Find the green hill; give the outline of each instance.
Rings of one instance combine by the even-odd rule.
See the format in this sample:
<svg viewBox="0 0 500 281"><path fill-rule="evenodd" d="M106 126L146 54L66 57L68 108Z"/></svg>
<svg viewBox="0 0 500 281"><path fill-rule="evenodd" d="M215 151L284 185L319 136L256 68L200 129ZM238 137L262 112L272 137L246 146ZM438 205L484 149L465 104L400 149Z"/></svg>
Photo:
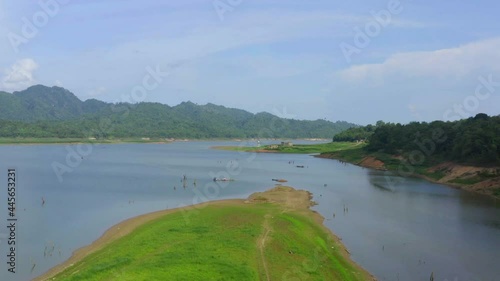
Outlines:
<svg viewBox="0 0 500 281"><path fill-rule="evenodd" d="M14 138L19 137L35 137L82 138L86 137L109 138L141 137L162 138L330 138L334 135L357 125L342 121L334 122L322 120L310 121L281 118L266 112L254 114L246 111L213 104L199 105L188 101L172 107L164 104L147 102L136 104L122 103L114 104L92 99L82 101L71 92L61 87L48 87L41 85L36 85L25 90L12 93L0 92L0 137Z"/></svg>

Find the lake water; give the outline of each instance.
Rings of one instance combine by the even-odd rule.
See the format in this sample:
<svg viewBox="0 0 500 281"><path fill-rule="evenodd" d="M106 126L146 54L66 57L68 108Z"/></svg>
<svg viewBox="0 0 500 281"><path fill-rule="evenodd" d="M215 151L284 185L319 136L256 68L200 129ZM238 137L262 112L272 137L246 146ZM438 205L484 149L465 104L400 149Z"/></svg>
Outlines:
<svg viewBox="0 0 500 281"><path fill-rule="evenodd" d="M55 162L67 165L68 148L76 150L77 145L0 146L0 224L5 226L0 228L0 280L28 280L69 258L73 251L97 239L106 229L127 218L158 210L186 205L204 201L246 197L255 192L262 191L274 186L273 178L286 178L290 186L311 191L318 205L313 208L326 218L325 225L341 238L355 260L380 280L428 280L432 271L436 280L463 281L477 281L500 280L500 204L488 198L417 179L405 179L379 171L370 170L332 160L315 158L308 155L258 154L211 150L212 145L239 145L231 142L181 142L169 144L121 144L93 146L90 154L79 160L70 159L74 167L64 173L61 182L52 168ZM7 168L16 168L17 176L16 237L17 255L16 274L7 272ZM228 176L237 180L215 188L212 177ZM184 174L188 179L186 189L181 181ZM294 166L304 165L303 169Z"/></svg>

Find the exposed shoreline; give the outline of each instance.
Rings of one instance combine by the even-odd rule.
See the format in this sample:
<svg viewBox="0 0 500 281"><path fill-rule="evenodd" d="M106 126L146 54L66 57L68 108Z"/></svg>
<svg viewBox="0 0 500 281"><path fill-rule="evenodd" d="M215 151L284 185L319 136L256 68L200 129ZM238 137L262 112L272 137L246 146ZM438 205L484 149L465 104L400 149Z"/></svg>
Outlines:
<svg viewBox="0 0 500 281"><path fill-rule="evenodd" d="M436 179L417 172L414 172L409 175L404 177L414 177L423 179L432 183L443 185L451 188L458 189L479 194L484 195L496 200L500 197L493 193L492 189L500 188L500 177L498 177L483 181L476 184L469 185L450 182L448 181L453 179L453 176L449 175L446 176L441 179ZM360 162L347 161L341 158L331 154L321 154L313 156L319 158L343 161L357 166L372 169L383 171L393 171L395 170L385 168L385 163L378 159L372 156L366 156ZM455 168L466 170L463 174L455 175L455 179L462 175L473 172L475 173L482 170L492 169L493 168L465 166L450 162L445 162L429 168L430 169L435 169L444 168L449 169L451 174Z"/></svg>
<svg viewBox="0 0 500 281"><path fill-rule="evenodd" d="M99 238L89 245L77 249L68 260L50 269L43 274L33 279L34 281L49 280L56 275L69 268L89 255L101 249L110 243L130 233L138 227L146 223L171 213L202 208L211 205L226 206L243 205L261 203L264 197L267 203L277 204L283 207L283 212L292 211L303 214L311 218L338 244L342 251L342 255L355 267L366 276L367 280L376 280L373 276L352 260L348 251L339 238L329 229L323 223L325 218L309 207L315 204L312 200L312 193L302 190L296 190L290 187L279 186L264 192L258 192L251 195L246 199L232 199L212 201L190 206L179 208L158 211L134 217L123 221L111 227Z"/></svg>
<svg viewBox="0 0 500 281"><path fill-rule="evenodd" d="M479 167L463 165L448 161L429 167L425 168L427 173L431 175L434 173L440 173L443 175L437 179L428 176L421 171L415 170L411 173L405 172L405 177L413 177L420 178L433 183L444 185L451 188L459 189L478 194L487 196L496 200L500 199L500 167ZM400 167L393 167L386 165L385 160L379 159L373 155L364 153L357 156L356 160L339 155L339 152L346 152L350 149L340 149L336 151L326 152L317 151L316 153L310 152L304 153L312 155L315 154L314 157L326 159L330 159L342 161L355 165L366 168L385 171L397 171ZM259 153L279 153L286 154L303 153L301 152L291 152L275 150L269 150L264 147L261 148L253 147L223 146L211 147L214 149L232 151ZM468 184L455 181L465 181L479 174L488 174L493 176L487 178L483 178L473 183ZM387 156L400 161L403 167L403 158L392 155Z"/></svg>

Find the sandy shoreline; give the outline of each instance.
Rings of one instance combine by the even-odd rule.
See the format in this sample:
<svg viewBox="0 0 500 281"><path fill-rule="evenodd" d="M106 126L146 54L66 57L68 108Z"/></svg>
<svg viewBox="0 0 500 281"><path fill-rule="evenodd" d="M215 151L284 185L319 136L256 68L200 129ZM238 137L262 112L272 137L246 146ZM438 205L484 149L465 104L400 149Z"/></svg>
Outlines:
<svg viewBox="0 0 500 281"><path fill-rule="evenodd" d="M265 192L258 192L251 195L246 199L232 199L213 201L203 203L192 206L158 211L142 215L125 220L111 227L99 238L89 245L83 247L76 250L68 260L50 269L43 274L33 279L34 281L49 280L56 275L80 261L87 256L101 249L110 243L130 233L139 226L168 214L182 211L199 209L209 205L231 205L254 204L260 202L265 198L266 202L278 204L283 207L283 212L292 211L298 212L313 218L316 223L322 227L343 250L342 252L345 258L355 264L350 258L350 254L339 238L329 229L323 224L324 218L318 213L309 208L316 203L311 200L312 194L307 191L301 190L296 190L290 187L284 187L276 187ZM375 281L375 278L360 266L356 264L358 268Z"/></svg>

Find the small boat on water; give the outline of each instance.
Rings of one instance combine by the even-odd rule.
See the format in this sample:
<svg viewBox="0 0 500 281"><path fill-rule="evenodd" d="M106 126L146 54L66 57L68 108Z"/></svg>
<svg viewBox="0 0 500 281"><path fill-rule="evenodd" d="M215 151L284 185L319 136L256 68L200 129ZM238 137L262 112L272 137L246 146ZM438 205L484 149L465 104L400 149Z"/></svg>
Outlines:
<svg viewBox="0 0 500 281"><path fill-rule="evenodd" d="M272 181L280 182L283 183L288 181L284 179L283 179L272 179Z"/></svg>
<svg viewBox="0 0 500 281"><path fill-rule="evenodd" d="M229 178L225 178L225 177L223 178L213 178L214 183L215 182L220 181L234 181L234 179Z"/></svg>
<svg viewBox="0 0 500 281"><path fill-rule="evenodd" d="M300 168L304 168L304 166L302 165L298 165L295 167Z"/></svg>

